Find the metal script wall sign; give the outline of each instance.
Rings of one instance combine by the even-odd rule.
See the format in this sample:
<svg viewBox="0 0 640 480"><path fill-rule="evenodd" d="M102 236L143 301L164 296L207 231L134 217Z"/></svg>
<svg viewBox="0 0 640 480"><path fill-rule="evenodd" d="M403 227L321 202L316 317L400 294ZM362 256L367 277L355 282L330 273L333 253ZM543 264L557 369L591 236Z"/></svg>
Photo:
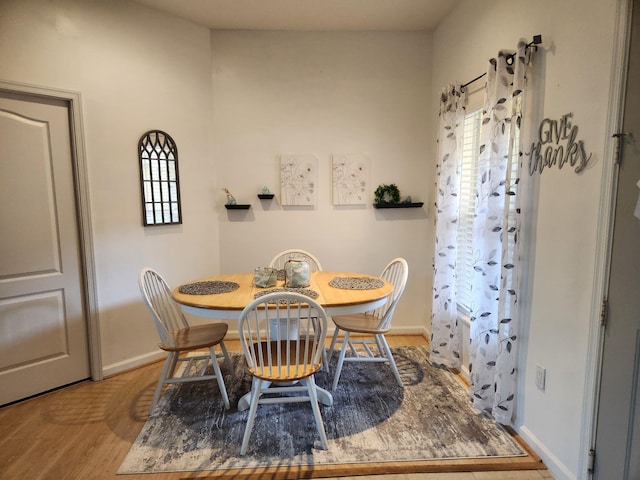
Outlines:
<svg viewBox="0 0 640 480"><path fill-rule="evenodd" d="M557 164L560 170L567 163L575 168L575 172L579 173L589 164L592 154L587 155L583 140L576 140L578 133L578 126L571 123L572 112L564 115L558 120L545 119L541 122L538 132L538 141L533 143L529 154L529 174L533 175L536 171L542 172L545 167L551 167Z"/></svg>

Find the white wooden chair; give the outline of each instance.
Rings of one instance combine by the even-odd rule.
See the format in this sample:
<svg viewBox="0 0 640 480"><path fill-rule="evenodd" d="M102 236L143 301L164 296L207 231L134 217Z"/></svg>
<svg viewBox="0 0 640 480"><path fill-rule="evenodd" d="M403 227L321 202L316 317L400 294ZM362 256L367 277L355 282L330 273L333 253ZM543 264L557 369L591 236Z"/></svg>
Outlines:
<svg viewBox="0 0 640 480"><path fill-rule="evenodd" d="M168 284L157 272L149 268L143 268L139 276L139 285L143 299L151 314L160 338L159 348L168 353L163 370L157 384L150 409L150 415L152 415L160 397L164 385L196 381L216 380L226 409L230 408L227 392L218 361L218 357L223 357L233 375L233 368L223 340L227 332L228 324L218 323L190 326L179 306L173 299ZM197 366L198 360L209 359L214 369L214 375L205 374L209 361ZM199 355L181 355L205 349L209 350L207 354ZM185 364L179 376L176 376L176 368L179 362ZM215 345L220 345L221 354L216 354L214 350Z"/></svg>
<svg viewBox="0 0 640 480"><path fill-rule="evenodd" d="M318 403L314 374L322 367L321 356L326 335L327 319L325 311L318 303L306 296L297 293L283 292L276 292L259 297L253 301L241 312L238 329L248 372L252 375L252 385L249 412L240 454L245 455L259 404L302 402L310 402L323 449L327 449L327 439ZM285 396L293 392L306 392L306 396ZM279 322L271 322L270 318L278 318ZM262 396L268 392L268 396Z"/></svg>
<svg viewBox="0 0 640 480"><path fill-rule="evenodd" d="M321 271L322 269L320 262L313 254L301 249L288 249L277 254L271 261L269 265L272 268L280 270L284 269L284 266L287 261L293 258L304 258L309 264L309 268L310 272L317 271Z"/></svg>
<svg viewBox="0 0 640 480"><path fill-rule="evenodd" d="M277 254L271 261L269 265L272 268L283 270L285 265L288 260L302 258L308 262L310 272L318 271L322 271L322 267L317 257L307 251L300 249L288 249ZM326 349L324 347L322 351L323 363L323 369L329 372L329 366Z"/></svg>
<svg viewBox="0 0 640 480"><path fill-rule="evenodd" d="M405 259L397 258L388 263L380 277L393 284L394 290L384 305L370 312L366 313L331 317L336 326L328 354L331 359L336 344L341 342L341 348L332 385L332 390L337 387L344 362L384 362L389 364L399 385L402 386L402 381L390 349L384 335L390 330L393 315L398 302L404 291L408 276L408 265ZM350 333L366 336L364 338L350 340ZM344 331L344 337L338 338L340 331ZM349 346L350 356L346 355ZM366 337L373 336L373 339Z"/></svg>

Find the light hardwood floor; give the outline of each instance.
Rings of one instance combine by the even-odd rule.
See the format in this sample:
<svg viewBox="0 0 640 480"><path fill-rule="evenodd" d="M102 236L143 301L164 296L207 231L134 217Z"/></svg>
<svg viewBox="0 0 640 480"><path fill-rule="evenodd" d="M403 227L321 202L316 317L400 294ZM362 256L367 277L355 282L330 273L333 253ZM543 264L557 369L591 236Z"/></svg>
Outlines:
<svg viewBox="0 0 640 480"><path fill-rule="evenodd" d="M162 366L160 362L117 375L100 382L84 382L19 403L0 408L0 477L4 480L104 480L174 480L196 478L215 478L210 472L131 475L119 476L115 473L146 421L154 387ZM476 472L448 473L445 464L442 473L428 473L381 475L364 475L340 478L356 480L531 480L554 479L541 463L539 468L530 470L509 470L508 462L497 471L486 471L480 463ZM418 336L388 336L391 346L426 345L425 339ZM290 473L281 475L262 472L245 478L265 479L272 478L292 478ZM239 351L238 341L228 340L227 345L230 350Z"/></svg>

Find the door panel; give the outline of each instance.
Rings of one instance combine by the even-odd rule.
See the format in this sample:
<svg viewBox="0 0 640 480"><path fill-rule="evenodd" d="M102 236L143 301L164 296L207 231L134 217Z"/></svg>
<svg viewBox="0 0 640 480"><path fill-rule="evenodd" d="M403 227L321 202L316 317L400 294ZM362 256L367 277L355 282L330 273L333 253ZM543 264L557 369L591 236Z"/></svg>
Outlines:
<svg viewBox="0 0 640 480"><path fill-rule="evenodd" d="M3 322L2 329L9 334L0 341L0 349L3 353L0 363L0 370L6 369L69 354L68 342L65 334L63 292L59 290L54 292L48 292L11 298L0 303L0 318L12 320Z"/></svg>
<svg viewBox="0 0 640 480"><path fill-rule="evenodd" d="M0 278L20 275L28 272L37 273L49 271L60 271L59 245L55 229L56 224L53 193L52 184L53 175L51 153L48 139L49 133L48 122L41 120L36 121L14 113L0 111L0 126L2 161L0 169L3 178L0 200L5 207L0 210L0 221L2 225L11 226L10 231L3 235L0 250L3 260L0 264ZM29 251L31 255L14 255L20 250ZM30 218L29 222L22 221L23 218ZM22 139L13 143L12 139Z"/></svg>
<svg viewBox="0 0 640 480"><path fill-rule="evenodd" d="M83 302L83 287L79 247L68 105L64 101L20 94L0 93L0 226L0 353L0 405L89 377L88 343Z"/></svg>
<svg viewBox="0 0 640 480"><path fill-rule="evenodd" d="M621 162L619 167L608 294L608 320L605 333L596 441L595 478L602 480L619 479L640 480L640 290L640 219L633 216L640 193L637 183L640 179L640 112L637 107L640 103L640 0L634 0L633 7L632 32L623 131L631 134L623 137Z"/></svg>

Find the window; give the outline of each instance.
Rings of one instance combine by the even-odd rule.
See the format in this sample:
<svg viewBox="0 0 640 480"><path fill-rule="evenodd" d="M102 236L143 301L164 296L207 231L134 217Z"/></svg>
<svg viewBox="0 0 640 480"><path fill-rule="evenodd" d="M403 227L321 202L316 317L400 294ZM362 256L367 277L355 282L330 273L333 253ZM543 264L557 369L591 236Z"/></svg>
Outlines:
<svg viewBox="0 0 640 480"><path fill-rule="evenodd" d="M142 200L143 226L169 224L182 224L179 185L177 145L169 135L159 130L153 130L144 134L139 141L139 152Z"/></svg>
<svg viewBox="0 0 640 480"><path fill-rule="evenodd" d="M458 222L456 270L456 293L458 312L465 316L470 314L472 303L472 282L474 269L473 246L473 232L476 202L476 190L478 159L478 155L480 143L480 130L482 118L482 108L477 108L466 114L463 131L463 148L460 184L460 197ZM511 171L516 172L519 157L518 153L519 130L516 130L513 148ZM508 216L511 225L515 213L515 196L508 196L510 202ZM515 188L514 182L510 182L507 191ZM509 270L506 274L512 274Z"/></svg>
<svg viewBox="0 0 640 480"><path fill-rule="evenodd" d="M468 315L471 307L471 285L473 273L473 227L475 214L476 198L477 156L479 149L482 109L476 109L465 116L463 132L463 149L460 185L460 191L458 223L456 269L457 285L456 283L458 309L464 314Z"/></svg>

